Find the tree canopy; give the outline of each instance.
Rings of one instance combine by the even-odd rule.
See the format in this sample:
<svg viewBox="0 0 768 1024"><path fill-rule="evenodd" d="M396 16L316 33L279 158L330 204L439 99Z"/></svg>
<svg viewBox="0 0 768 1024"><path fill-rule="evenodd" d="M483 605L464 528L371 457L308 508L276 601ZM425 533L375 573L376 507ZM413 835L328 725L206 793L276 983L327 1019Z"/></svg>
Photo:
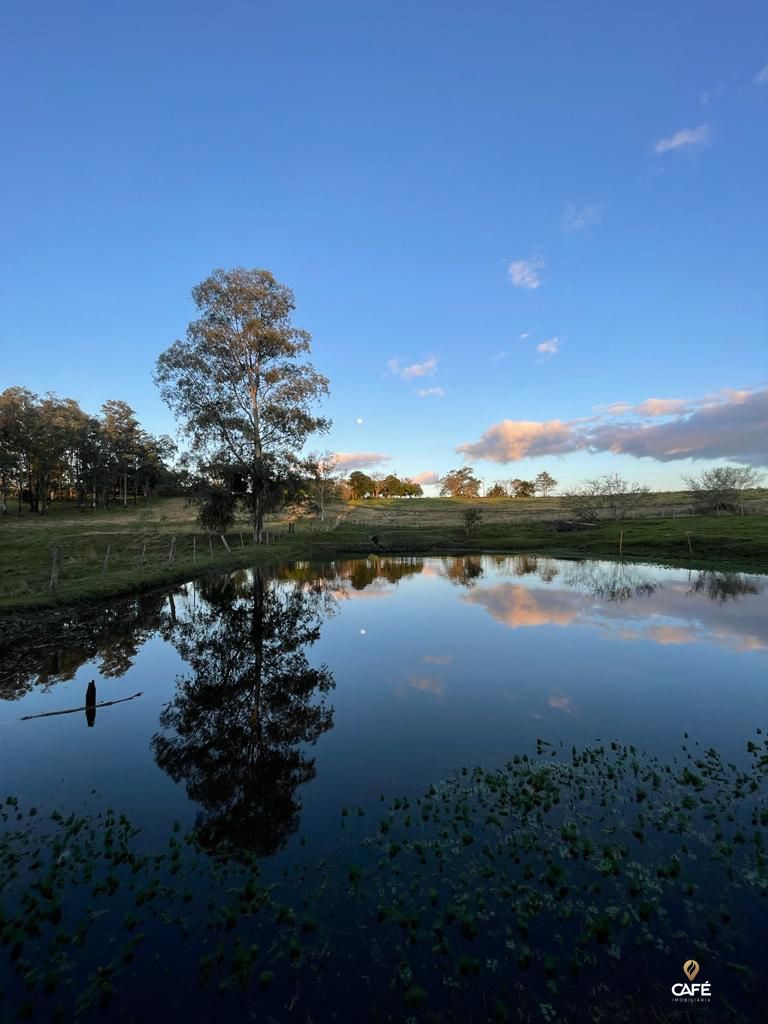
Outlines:
<svg viewBox="0 0 768 1024"><path fill-rule="evenodd" d="M440 496L463 497L478 497L480 493L481 480L474 476L470 467L464 467L450 471L439 480L440 488Z"/></svg>
<svg viewBox="0 0 768 1024"><path fill-rule="evenodd" d="M33 512L44 514L53 495L75 499L80 505L105 506L116 497L127 505L130 490L135 502L141 494L146 500L163 477L171 477L168 465L176 448L168 436L155 437L141 427L132 408L121 400L111 400L104 403L100 416L88 415L75 400L48 393L41 397L23 387L10 387L0 394L0 508L6 510L6 496L12 490L16 492L19 514L25 501Z"/></svg>
<svg viewBox="0 0 768 1024"><path fill-rule="evenodd" d="M185 340L178 340L158 358L155 378L162 396L181 423L195 457L201 466L226 465L240 473L248 484L254 540L261 540L264 514L275 489L274 482L297 467L302 446L312 433L328 431L330 421L314 413L315 404L328 393L328 380L303 358L310 350L310 333L293 325L295 302L292 290L278 282L269 270L239 268L215 271L191 291L199 316L188 325Z"/></svg>

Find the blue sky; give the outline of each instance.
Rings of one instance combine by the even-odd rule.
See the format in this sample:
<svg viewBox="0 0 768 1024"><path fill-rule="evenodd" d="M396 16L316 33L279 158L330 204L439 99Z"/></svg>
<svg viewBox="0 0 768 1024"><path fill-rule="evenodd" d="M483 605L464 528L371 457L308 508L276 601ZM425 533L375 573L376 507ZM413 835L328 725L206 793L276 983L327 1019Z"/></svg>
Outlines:
<svg viewBox="0 0 768 1024"><path fill-rule="evenodd" d="M264 266L296 291L297 323L313 332L313 362L331 378L333 431L316 445L342 452L390 456L380 467L411 475L445 472L468 456L487 481L549 471L564 483L613 468L655 486L673 486L691 466L679 453L768 464L768 268L766 164L768 153L768 9L763 3L421 2L186 3L7 3L0 14L0 66L3 131L0 305L0 388L15 384L74 397L94 412L106 398L125 398L151 430L174 429L150 378L155 360L194 316L189 290L215 267Z"/></svg>

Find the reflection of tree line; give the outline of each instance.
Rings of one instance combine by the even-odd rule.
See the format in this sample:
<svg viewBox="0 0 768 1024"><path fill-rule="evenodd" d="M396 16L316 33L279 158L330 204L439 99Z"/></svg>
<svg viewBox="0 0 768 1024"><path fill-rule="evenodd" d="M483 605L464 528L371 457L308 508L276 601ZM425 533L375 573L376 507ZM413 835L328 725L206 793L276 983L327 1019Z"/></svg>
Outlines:
<svg viewBox="0 0 768 1024"><path fill-rule="evenodd" d="M196 593L208 595L222 589L229 593L246 593L253 575L248 569L229 576L211 577L205 582L182 587L174 596L158 591L113 604L104 609L65 614L39 631L25 630L23 636L0 641L0 699L17 699L37 684L45 687L74 678L82 664L92 660L101 676L117 678L127 673L144 643L158 632L172 640L178 602L188 602ZM328 614L345 589L362 591L383 581L392 585L428 569L458 585L470 587L483 578L487 569L517 577L534 575L548 584L560 575L565 588L580 590L604 600L618 601L653 593L660 584L643 567L629 563L588 560L563 561L531 554L449 556L425 562L424 558L396 557L338 560L326 563L299 561L270 570L270 577L279 583L296 584ZM762 592L764 584L757 578L738 573L706 570L690 574L690 592L721 603Z"/></svg>
<svg viewBox="0 0 768 1024"><path fill-rule="evenodd" d="M164 710L151 747L158 763L199 805L198 831L203 844L221 850L249 849L263 856L278 849L298 825L298 787L315 776L314 760L306 750L333 726L333 711L327 702L334 678L325 666L312 667L307 652L319 638L323 619L334 611L337 595L346 588L362 590L382 580L392 584L426 569L422 559L371 558L318 565L298 563L269 572L248 569L228 576L210 577L171 595L156 593L63 621L42 656L26 643L3 653L4 671L10 671L1 696L17 697L36 683L46 685L74 677L81 663L99 659L101 675L121 676L128 670L142 645L156 633L175 646L189 670L178 678L175 695ZM518 576L535 574L548 583L560 572L565 590L584 590L606 601L653 593L658 584L637 565L588 561L557 563L531 555L447 557L429 562L430 569L454 583L472 588L488 568ZM761 581L738 574L706 571L692 579L690 591L720 602L762 591Z"/></svg>
<svg viewBox="0 0 768 1024"><path fill-rule="evenodd" d="M0 698L6 700L19 699L34 686L47 688L57 683L73 679L84 662L94 661L96 669L102 677L119 678L130 669L140 648L161 629L168 610L168 594L150 593L100 609L66 613L43 629L25 628L23 636L14 638L0 645Z"/></svg>

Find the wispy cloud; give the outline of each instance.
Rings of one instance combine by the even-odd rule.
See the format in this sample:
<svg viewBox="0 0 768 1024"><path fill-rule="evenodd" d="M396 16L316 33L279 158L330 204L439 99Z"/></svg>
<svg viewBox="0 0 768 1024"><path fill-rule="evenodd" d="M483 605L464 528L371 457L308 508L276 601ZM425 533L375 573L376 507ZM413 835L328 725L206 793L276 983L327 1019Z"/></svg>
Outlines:
<svg viewBox="0 0 768 1024"><path fill-rule="evenodd" d="M459 445L456 449L470 461L483 460L500 463L515 462L527 457L565 454L577 451L608 452L664 462L683 459L729 459L753 465L768 466L768 390L724 390L720 393L686 401L679 399L649 399L635 406L619 403L608 406L604 416L569 420L531 421L504 420L491 426L478 441ZM626 416L630 412L639 418L627 421Z"/></svg>
<svg viewBox="0 0 768 1024"><path fill-rule="evenodd" d="M724 92L724 86L720 84L711 89L705 90L701 93L699 98L702 106L708 106L712 100Z"/></svg>
<svg viewBox="0 0 768 1024"><path fill-rule="evenodd" d="M754 76L753 83L757 85L768 85L768 63Z"/></svg>
<svg viewBox="0 0 768 1024"><path fill-rule="evenodd" d="M536 346L536 352L545 356L550 357L558 353L560 344L559 337L554 337L543 341Z"/></svg>
<svg viewBox="0 0 768 1024"><path fill-rule="evenodd" d="M431 356L422 362L415 363L403 366L398 358L389 359L387 366L392 374L406 380L421 377L434 375L437 371L438 363L437 357Z"/></svg>
<svg viewBox="0 0 768 1024"><path fill-rule="evenodd" d="M604 409L608 414L617 416L626 415L635 415L643 417L659 417L680 414L691 411L694 405L688 399L670 399L650 398L636 405L623 402L612 403Z"/></svg>
<svg viewBox="0 0 768 1024"><path fill-rule="evenodd" d="M413 675L408 678L408 685L413 688L421 691L430 693L438 697L444 696L445 686L444 681L433 677L425 676L417 676Z"/></svg>
<svg viewBox="0 0 768 1024"><path fill-rule="evenodd" d="M434 471L425 471L409 478L415 484L425 485L436 484L439 479L439 474Z"/></svg>
<svg viewBox="0 0 768 1024"><path fill-rule="evenodd" d="M539 288L542 284L540 273L546 265L542 256L535 256L528 259L523 259L510 262L508 268L508 276L510 280L516 287L531 290Z"/></svg>
<svg viewBox="0 0 768 1024"><path fill-rule="evenodd" d="M391 456L387 454L376 452L336 452L336 456L338 469L351 469L372 467L391 460Z"/></svg>
<svg viewBox="0 0 768 1024"><path fill-rule="evenodd" d="M418 396L423 398L428 397L445 397L447 393L442 387L431 387L425 388L417 389L416 393Z"/></svg>
<svg viewBox="0 0 768 1024"><path fill-rule="evenodd" d="M562 223L562 229L567 232L576 232L598 224L602 219L602 209L600 205L592 203L579 204L572 202L567 202L564 208Z"/></svg>
<svg viewBox="0 0 768 1024"><path fill-rule="evenodd" d="M711 131L708 123L704 123L696 128L690 129L682 129L668 137L659 139L656 143L654 149L657 154L662 154L669 151L677 150L684 147L702 145L708 143L711 137Z"/></svg>

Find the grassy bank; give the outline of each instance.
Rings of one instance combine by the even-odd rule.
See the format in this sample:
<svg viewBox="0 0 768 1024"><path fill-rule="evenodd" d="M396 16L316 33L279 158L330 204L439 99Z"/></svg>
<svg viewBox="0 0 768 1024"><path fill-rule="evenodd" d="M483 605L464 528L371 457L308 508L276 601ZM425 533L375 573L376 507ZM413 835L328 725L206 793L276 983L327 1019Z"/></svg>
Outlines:
<svg viewBox="0 0 768 1024"><path fill-rule="evenodd" d="M191 508L181 499L158 499L150 505L95 511L53 505L46 517L10 515L0 518L0 611L42 608L146 589L205 572L294 559L331 558L339 555L455 553L477 551L530 551L576 557L619 557L640 560L650 560L683 566L720 567L759 572L768 571L768 515L636 519L623 524L609 523L576 532L555 532L552 523L533 506L524 511L508 502L482 504L484 520L468 538L459 523L467 503L449 499L336 505L324 524L308 519L296 523L296 533L287 534L287 524L277 519L270 523L271 544L253 547L245 522L226 533L227 544L200 531ZM58 558L57 580L51 588L52 567Z"/></svg>

